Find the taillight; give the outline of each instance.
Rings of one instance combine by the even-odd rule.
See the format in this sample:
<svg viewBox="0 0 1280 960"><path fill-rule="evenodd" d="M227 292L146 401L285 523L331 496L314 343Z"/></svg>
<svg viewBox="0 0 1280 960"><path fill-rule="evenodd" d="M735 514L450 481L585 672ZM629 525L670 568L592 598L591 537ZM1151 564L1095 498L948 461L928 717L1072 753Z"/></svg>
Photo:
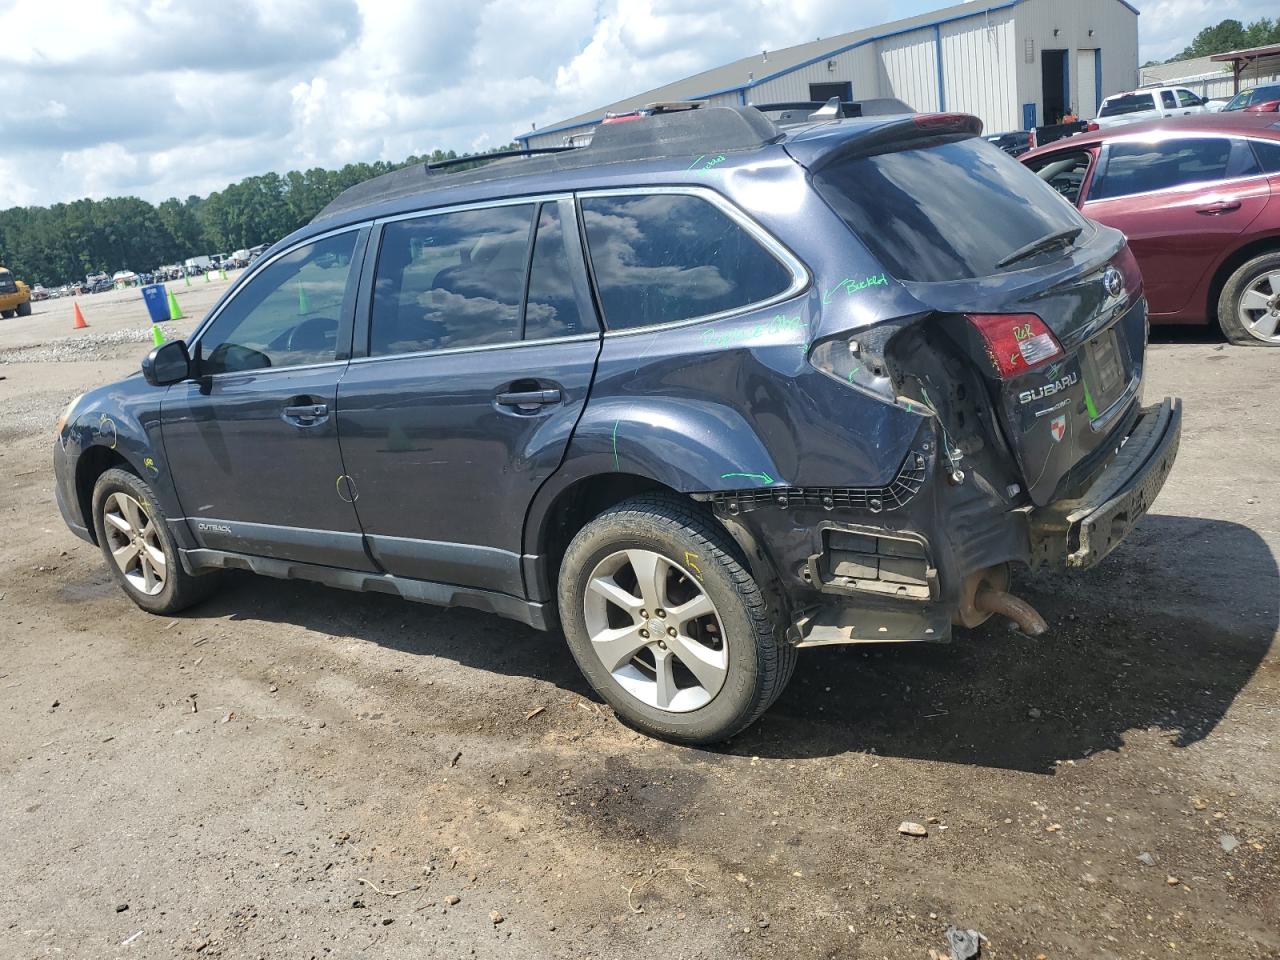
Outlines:
<svg viewBox="0 0 1280 960"><path fill-rule="evenodd" d="M1034 149L1038 146L1036 129L1032 129L1029 133L1029 137L1028 141L1031 149Z"/></svg>
<svg viewBox="0 0 1280 960"><path fill-rule="evenodd" d="M1101 129L1099 125L1095 122L1089 122L1086 126L1086 132L1095 132Z"/></svg>
<svg viewBox="0 0 1280 960"><path fill-rule="evenodd" d="M987 345L989 356L1001 379L1010 379L1063 355L1061 346L1050 330L1038 316L1033 314L969 314L965 316L978 331Z"/></svg>

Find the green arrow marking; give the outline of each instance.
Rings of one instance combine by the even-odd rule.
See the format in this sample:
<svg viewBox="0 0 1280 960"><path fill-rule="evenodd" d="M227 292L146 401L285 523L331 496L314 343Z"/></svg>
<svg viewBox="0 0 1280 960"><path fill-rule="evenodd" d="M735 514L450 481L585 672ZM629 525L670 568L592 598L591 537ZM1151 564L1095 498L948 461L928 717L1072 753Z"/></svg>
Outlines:
<svg viewBox="0 0 1280 960"><path fill-rule="evenodd" d="M726 473L721 476L721 479L728 479L738 477L758 480L764 485L769 485L775 482L774 478L766 473Z"/></svg>
<svg viewBox="0 0 1280 960"><path fill-rule="evenodd" d="M843 279L823 295L823 305L826 305L830 303L832 297L837 290L852 282L849 278Z"/></svg>
<svg viewBox="0 0 1280 960"><path fill-rule="evenodd" d="M1096 420L1098 416L1098 412L1086 381L1084 384L1084 396L1087 410L1091 420Z"/></svg>

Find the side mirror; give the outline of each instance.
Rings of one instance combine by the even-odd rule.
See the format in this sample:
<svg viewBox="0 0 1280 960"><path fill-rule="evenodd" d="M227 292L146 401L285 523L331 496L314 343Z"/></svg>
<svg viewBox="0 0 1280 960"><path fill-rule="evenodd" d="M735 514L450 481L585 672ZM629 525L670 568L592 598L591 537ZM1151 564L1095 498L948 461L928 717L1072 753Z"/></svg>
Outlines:
<svg viewBox="0 0 1280 960"><path fill-rule="evenodd" d="M153 349L142 361L142 371L145 379L151 386L165 386L183 381L189 377L191 364L186 344L181 340L167 342Z"/></svg>

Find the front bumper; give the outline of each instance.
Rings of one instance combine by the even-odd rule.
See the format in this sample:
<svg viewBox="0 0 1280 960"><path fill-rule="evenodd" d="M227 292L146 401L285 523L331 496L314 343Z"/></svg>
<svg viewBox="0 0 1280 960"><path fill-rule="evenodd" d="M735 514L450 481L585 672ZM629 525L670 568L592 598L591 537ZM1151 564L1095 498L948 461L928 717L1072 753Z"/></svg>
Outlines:
<svg viewBox="0 0 1280 960"><path fill-rule="evenodd" d="M1149 508L1165 483L1177 454L1181 434L1182 406L1179 398L1166 398L1160 405L1144 408L1116 455L1084 491L1074 498L1057 501L1031 514L1031 566L1078 570L1095 566L1123 540Z"/></svg>

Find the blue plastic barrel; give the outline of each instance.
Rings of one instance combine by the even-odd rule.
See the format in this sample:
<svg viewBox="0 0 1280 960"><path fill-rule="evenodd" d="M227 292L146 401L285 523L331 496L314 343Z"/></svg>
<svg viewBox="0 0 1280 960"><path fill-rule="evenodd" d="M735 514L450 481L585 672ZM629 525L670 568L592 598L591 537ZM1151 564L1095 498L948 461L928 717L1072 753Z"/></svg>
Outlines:
<svg viewBox="0 0 1280 960"><path fill-rule="evenodd" d="M164 284L152 284L140 288L152 323L159 323L168 321L170 317L166 288Z"/></svg>

